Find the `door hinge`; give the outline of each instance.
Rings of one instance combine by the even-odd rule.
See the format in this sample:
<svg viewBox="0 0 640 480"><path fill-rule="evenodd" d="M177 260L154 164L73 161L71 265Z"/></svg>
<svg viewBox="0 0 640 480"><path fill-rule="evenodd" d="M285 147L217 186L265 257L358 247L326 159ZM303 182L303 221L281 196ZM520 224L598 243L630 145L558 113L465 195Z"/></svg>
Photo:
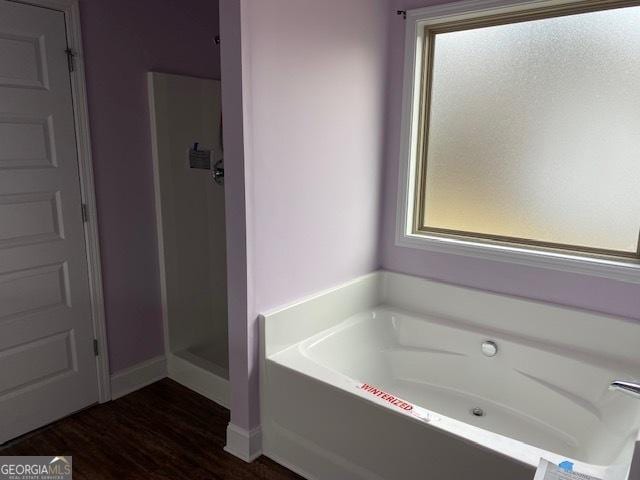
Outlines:
<svg viewBox="0 0 640 480"><path fill-rule="evenodd" d="M93 348L95 356L99 356L99 346L98 341L97 339L93 339Z"/></svg>
<svg viewBox="0 0 640 480"><path fill-rule="evenodd" d="M83 203L81 205L81 211L82 219L83 223L87 223L89 219L88 216L88 212L87 205Z"/></svg>
<svg viewBox="0 0 640 480"><path fill-rule="evenodd" d="M67 58L69 72L73 72L75 69L75 54L72 49L68 48L65 51Z"/></svg>

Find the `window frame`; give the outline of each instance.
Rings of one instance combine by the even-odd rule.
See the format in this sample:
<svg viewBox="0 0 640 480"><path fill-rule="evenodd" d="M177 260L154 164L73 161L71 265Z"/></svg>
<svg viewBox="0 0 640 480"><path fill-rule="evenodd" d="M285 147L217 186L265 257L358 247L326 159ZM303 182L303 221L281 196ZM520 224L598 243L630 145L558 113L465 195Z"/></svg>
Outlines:
<svg viewBox="0 0 640 480"><path fill-rule="evenodd" d="M527 265L604 277L634 283L640 283L640 238L637 253L620 252L587 247L565 245L525 239L443 229L424 226L424 185L426 177L426 135L429 119L434 36L440 33L568 15L628 6L640 6L640 1L633 0L468 0L459 2L407 11L406 18L403 99L400 152L400 169L397 220L396 245L401 246Z"/></svg>

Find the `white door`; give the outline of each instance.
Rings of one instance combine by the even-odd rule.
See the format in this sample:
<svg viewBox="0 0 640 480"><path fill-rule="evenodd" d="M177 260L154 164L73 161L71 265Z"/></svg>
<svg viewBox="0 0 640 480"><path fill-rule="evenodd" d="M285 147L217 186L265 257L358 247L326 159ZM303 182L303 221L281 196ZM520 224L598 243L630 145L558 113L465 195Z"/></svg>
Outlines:
<svg viewBox="0 0 640 480"><path fill-rule="evenodd" d="M63 12L0 0L0 444L98 401L97 370L94 352L87 265L69 72L65 50L67 46Z"/></svg>

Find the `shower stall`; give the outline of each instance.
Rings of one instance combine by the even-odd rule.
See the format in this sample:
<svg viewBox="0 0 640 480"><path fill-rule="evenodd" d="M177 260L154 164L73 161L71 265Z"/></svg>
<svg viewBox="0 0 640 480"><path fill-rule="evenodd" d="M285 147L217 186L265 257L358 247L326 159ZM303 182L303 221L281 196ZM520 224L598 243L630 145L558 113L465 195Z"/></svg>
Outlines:
<svg viewBox="0 0 640 480"><path fill-rule="evenodd" d="M221 132L220 82L215 80L152 72L147 75L151 121L159 258L166 351L169 377L223 405L228 405L228 361L225 216Z"/></svg>

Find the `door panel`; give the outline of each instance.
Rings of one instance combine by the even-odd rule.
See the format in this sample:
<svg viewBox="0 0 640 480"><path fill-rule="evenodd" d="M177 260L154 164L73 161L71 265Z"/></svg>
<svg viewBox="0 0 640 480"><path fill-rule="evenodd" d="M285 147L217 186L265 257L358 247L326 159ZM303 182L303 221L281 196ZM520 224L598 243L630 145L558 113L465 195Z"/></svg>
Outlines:
<svg viewBox="0 0 640 480"><path fill-rule="evenodd" d="M23 117L13 115L0 117L0 144L3 148L0 152L0 169L54 167L51 144L51 118Z"/></svg>
<svg viewBox="0 0 640 480"><path fill-rule="evenodd" d="M60 209L60 197L58 192L50 192L40 193L32 193L0 196L0 247L18 246L30 243L57 240L62 240L62 228L61 219L58 213Z"/></svg>
<svg viewBox="0 0 640 480"><path fill-rule="evenodd" d="M97 371L93 345L94 335L91 316L87 266L70 81L65 51L67 47L64 14L58 11L0 0L0 443L94 403L98 400Z"/></svg>
<svg viewBox="0 0 640 480"><path fill-rule="evenodd" d="M46 73L46 62L43 52L44 40L42 35L32 34L18 34L5 31L0 34L0 86L10 86L24 88L48 88L45 77Z"/></svg>

